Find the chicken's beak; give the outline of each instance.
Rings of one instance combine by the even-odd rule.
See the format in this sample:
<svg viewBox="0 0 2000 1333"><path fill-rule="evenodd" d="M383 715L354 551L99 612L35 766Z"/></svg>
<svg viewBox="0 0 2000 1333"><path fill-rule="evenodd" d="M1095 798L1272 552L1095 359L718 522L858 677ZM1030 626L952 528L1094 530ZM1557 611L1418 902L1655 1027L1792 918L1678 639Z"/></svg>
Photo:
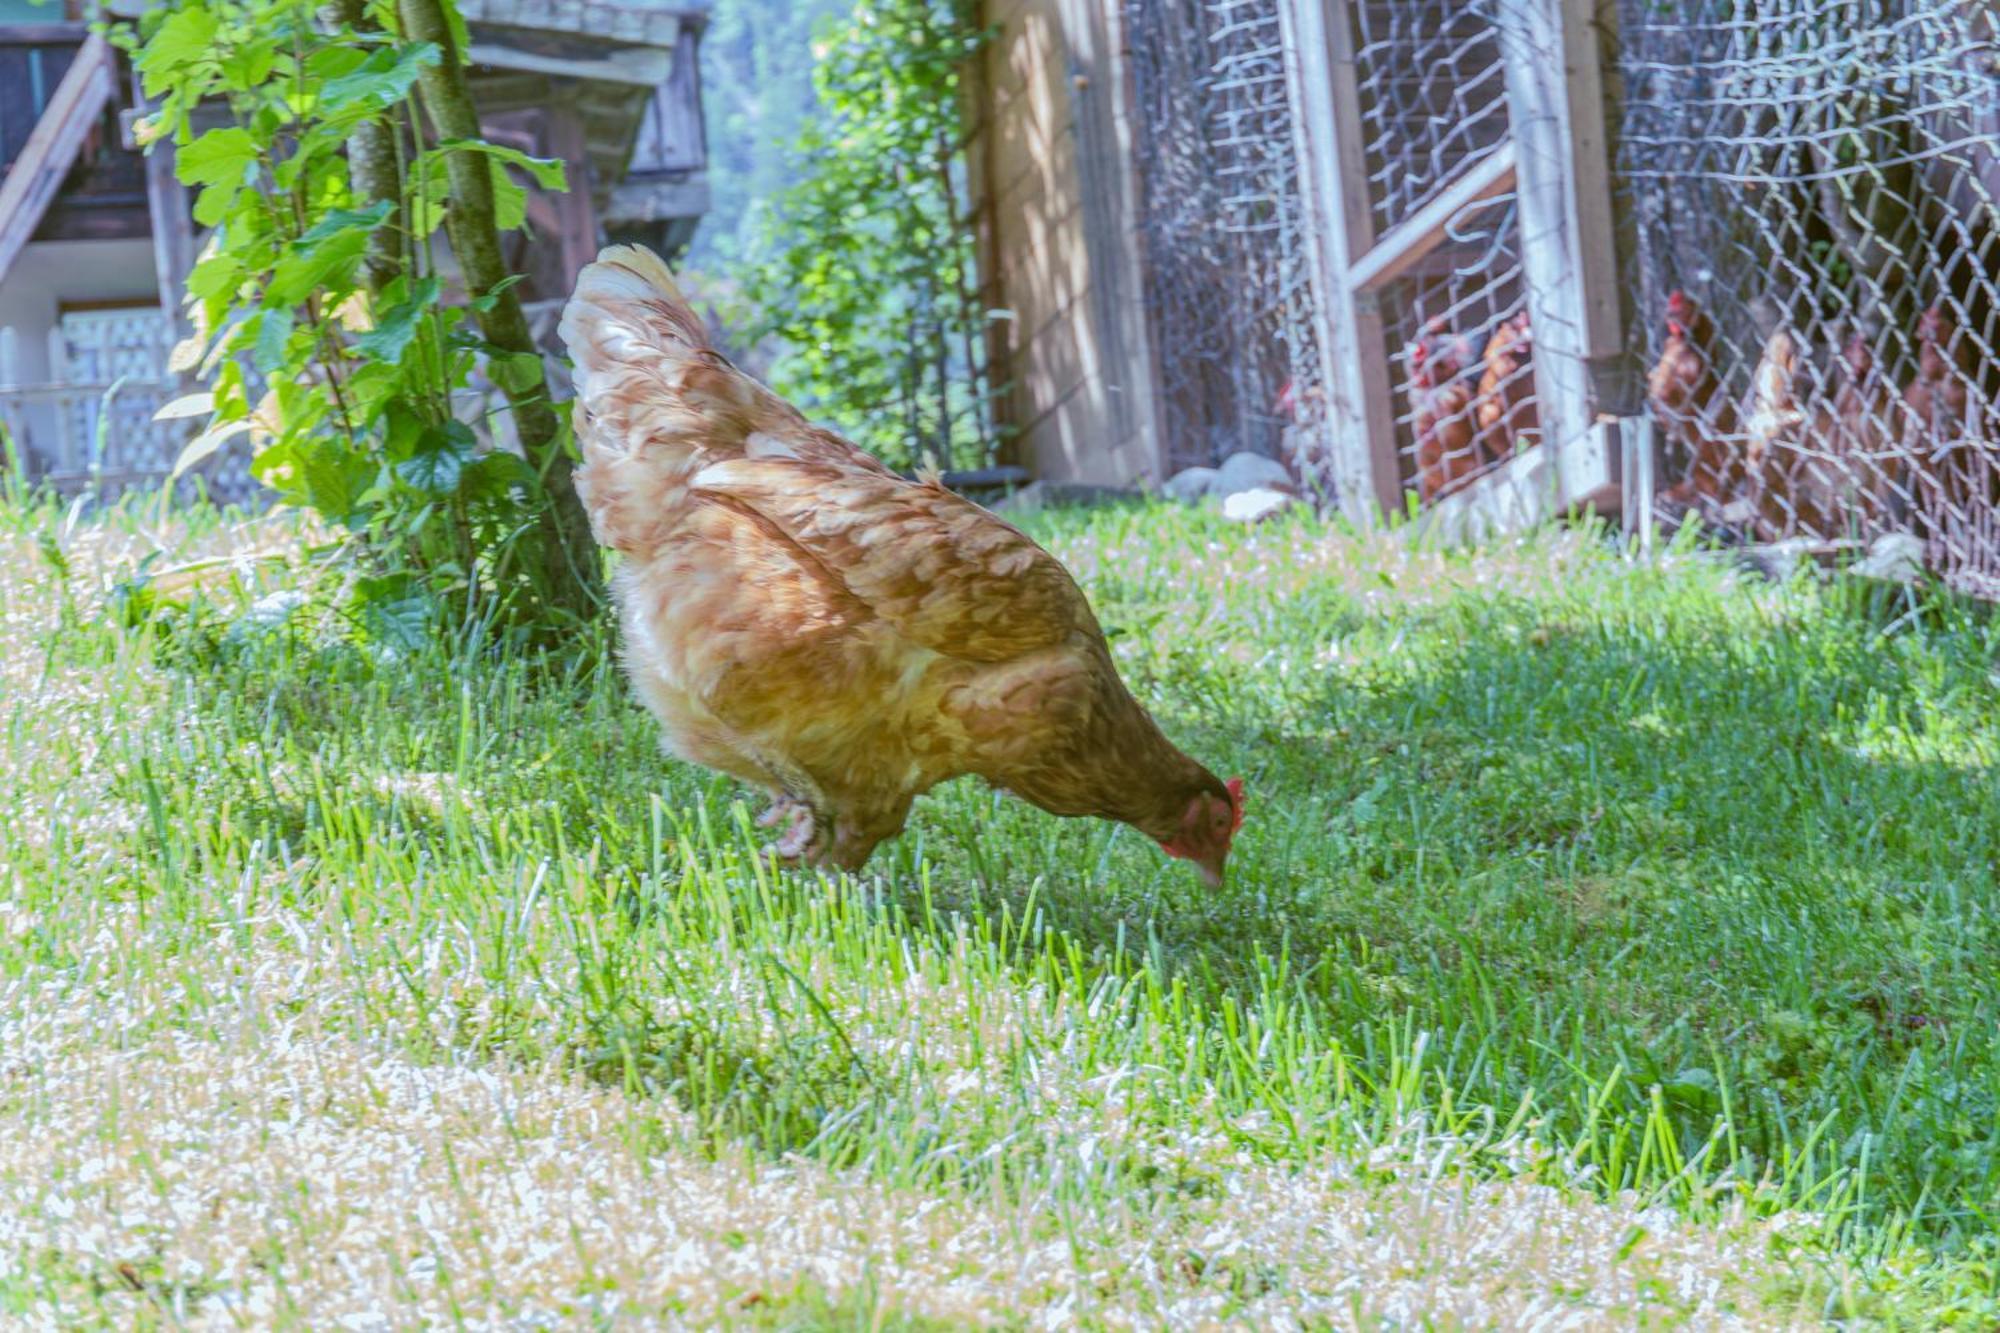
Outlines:
<svg viewBox="0 0 2000 1333"><path fill-rule="evenodd" d="M1205 886L1210 889L1220 889L1225 884L1224 862L1219 858L1213 863L1195 860L1194 864Z"/></svg>

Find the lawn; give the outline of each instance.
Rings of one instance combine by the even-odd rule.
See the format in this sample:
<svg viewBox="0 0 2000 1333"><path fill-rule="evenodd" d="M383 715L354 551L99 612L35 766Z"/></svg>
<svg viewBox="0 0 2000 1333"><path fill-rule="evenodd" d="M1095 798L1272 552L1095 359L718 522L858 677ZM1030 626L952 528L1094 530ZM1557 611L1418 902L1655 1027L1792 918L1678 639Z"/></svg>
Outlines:
<svg viewBox="0 0 2000 1333"><path fill-rule="evenodd" d="M2000 968L1999 624L1962 605L1847 582L1767 584L1690 550L1638 564L1587 532L1555 532L1462 556L1292 518L1246 532L1198 512L1144 508L1041 515L1037 531L1085 583L1134 689L1193 754L1249 781L1249 815L1225 890L1211 892L1128 830L1053 818L965 782L937 792L860 880L770 872L733 784L663 760L601 637L533 658L479 640L409 648L357 634L322 608L328 573L293 523L124 511L67 525L60 509L0 510L0 800L0 1318L57 1324L683 1321L797 1328L1060 1324L1808 1325L1828 1316L1916 1327L2000 1319Z"/></svg>

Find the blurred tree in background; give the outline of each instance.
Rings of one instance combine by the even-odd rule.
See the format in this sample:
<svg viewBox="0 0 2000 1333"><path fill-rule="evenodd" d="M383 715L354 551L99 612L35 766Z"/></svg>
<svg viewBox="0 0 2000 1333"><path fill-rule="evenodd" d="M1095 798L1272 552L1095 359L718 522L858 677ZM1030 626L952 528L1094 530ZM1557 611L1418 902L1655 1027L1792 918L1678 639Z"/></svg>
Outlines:
<svg viewBox="0 0 2000 1333"><path fill-rule="evenodd" d="M707 124L712 202L690 250L687 263L706 272L717 272L750 253L761 201L773 199L791 183L794 141L817 107L813 86L814 36L820 25L850 14L854 0L718 0L701 48L704 116Z"/></svg>
<svg viewBox="0 0 2000 1333"><path fill-rule="evenodd" d="M995 444L984 350L988 313L980 301L965 156L964 76L986 38L971 0L859 0L844 19L824 21L813 42L815 107L792 144L787 182L755 219L748 252L733 268L751 312L751 335L777 338L783 349L770 374L772 386L894 466L972 467L991 461Z"/></svg>

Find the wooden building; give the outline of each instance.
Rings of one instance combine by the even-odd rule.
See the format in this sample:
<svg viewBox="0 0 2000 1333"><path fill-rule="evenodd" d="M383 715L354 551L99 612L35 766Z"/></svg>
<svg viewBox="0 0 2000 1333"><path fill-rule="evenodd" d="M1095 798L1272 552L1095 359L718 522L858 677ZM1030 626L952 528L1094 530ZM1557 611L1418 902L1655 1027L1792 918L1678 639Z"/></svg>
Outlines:
<svg viewBox="0 0 2000 1333"><path fill-rule="evenodd" d="M178 391L167 369L186 275L200 241L164 155L141 155L129 140L138 88L124 59L81 20L80 8L0 0L0 349L0 414L31 470L63 488L94 474L111 485L160 477L172 467L188 422L153 422L153 410ZM709 0L460 0L471 33L471 80L488 137L568 163L572 190L564 195L531 194L529 230L509 239L531 311L552 327L552 309L605 238L641 240L669 254L685 247L707 207L706 150L700 107L699 46ZM224 495L248 491L243 461L224 459L210 481ZM140 12L140 0L110 4L113 14Z"/></svg>
<svg viewBox="0 0 2000 1333"><path fill-rule="evenodd" d="M1000 405L1002 424L1013 433L1015 460L1042 479L1112 484L1162 480L1165 463L1156 422L1158 393L1142 293L1128 75L1119 50L1119 0L989 0L983 18L997 30L976 74L970 156L988 304L1010 314L993 325L993 381L1008 387Z"/></svg>
<svg viewBox="0 0 2000 1333"><path fill-rule="evenodd" d="M1457 507L1484 506L1458 527L1510 526L1557 503L1599 502L1607 495L1605 409L1633 410L1601 392L1597 366L1622 350L1608 229L1602 116L1594 84L1548 90L1564 62L1541 58L1544 18L1559 40L1583 42L1590 0L1526 0L1499 8L1463 0L985 0L993 32L975 86L973 169L990 306L1012 312L994 335L993 366L1019 461L1043 480L1144 485L1245 452L1282 462L1295 489L1334 499L1358 522L1405 511L1406 493L1425 489L1412 347L1441 328L1463 336L1477 353L1507 322L1531 313L1540 359L1507 372L1562 446L1491 461ZM1546 135L1558 104L1572 139L1529 145L1542 156L1518 174L1509 105L1538 98L1528 133Z"/></svg>

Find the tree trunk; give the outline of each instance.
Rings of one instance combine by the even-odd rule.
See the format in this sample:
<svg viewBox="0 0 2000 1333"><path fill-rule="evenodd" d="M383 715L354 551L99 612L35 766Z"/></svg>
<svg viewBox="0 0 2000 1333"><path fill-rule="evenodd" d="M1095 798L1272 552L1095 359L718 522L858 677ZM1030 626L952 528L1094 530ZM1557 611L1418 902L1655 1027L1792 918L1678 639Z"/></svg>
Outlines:
<svg viewBox="0 0 2000 1333"><path fill-rule="evenodd" d="M580 615L601 606L601 563L573 478L573 464L543 377L526 384L513 375L498 376L513 408L515 431L528 461L542 479L547 501L537 519L548 559L562 564L552 572L558 601ZM483 153L455 152L446 160L450 196L444 225L470 296L494 295L489 309L474 312L486 342L506 353L538 353L514 288L494 292L509 275L499 241L489 160ZM426 113L442 139L480 139L481 129L452 29L443 7L452 0L397 0L404 39L437 44L443 59L420 75L419 90Z"/></svg>
<svg viewBox="0 0 2000 1333"><path fill-rule="evenodd" d="M378 293L403 272L405 227L401 207L401 173L393 112L385 112L357 127L347 141L350 177L358 204L389 201L393 209L386 223L370 235L365 261L369 289ZM324 12L332 23L359 32L379 31L380 26L368 12L366 0L332 0Z"/></svg>

